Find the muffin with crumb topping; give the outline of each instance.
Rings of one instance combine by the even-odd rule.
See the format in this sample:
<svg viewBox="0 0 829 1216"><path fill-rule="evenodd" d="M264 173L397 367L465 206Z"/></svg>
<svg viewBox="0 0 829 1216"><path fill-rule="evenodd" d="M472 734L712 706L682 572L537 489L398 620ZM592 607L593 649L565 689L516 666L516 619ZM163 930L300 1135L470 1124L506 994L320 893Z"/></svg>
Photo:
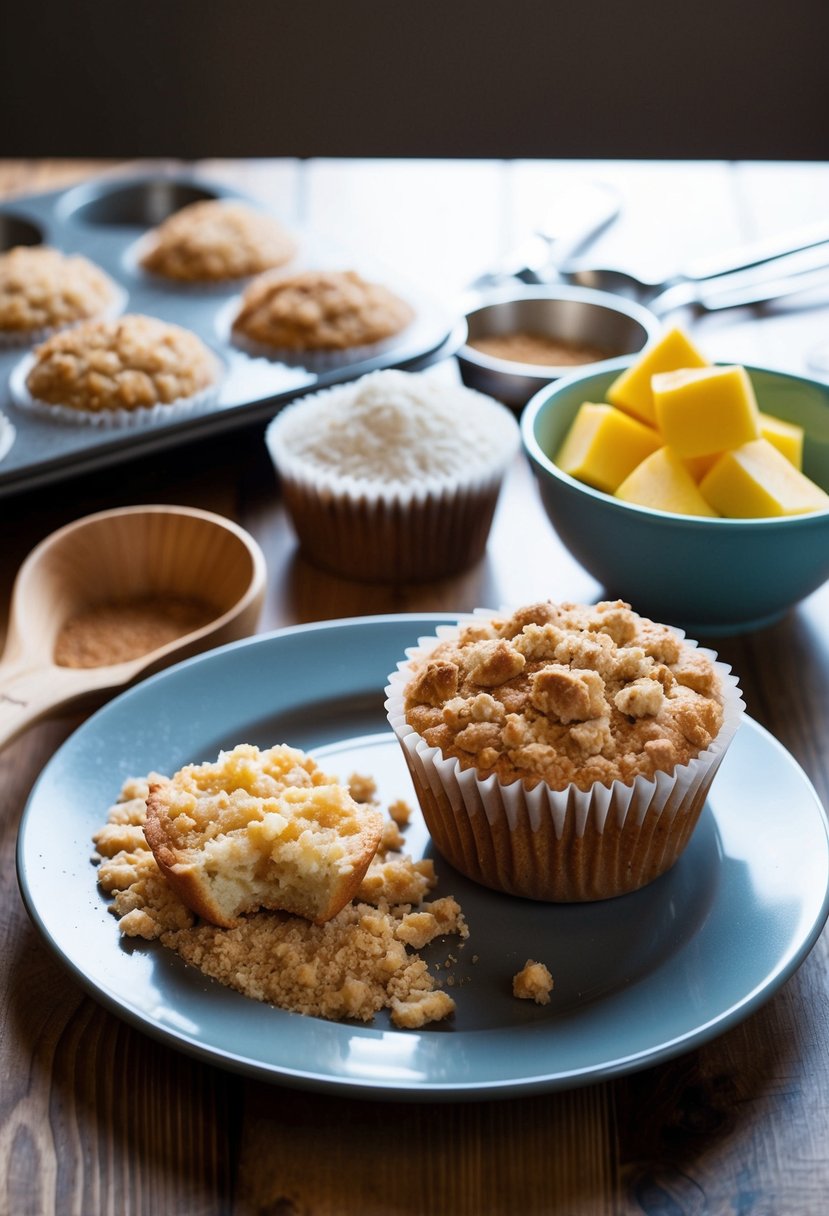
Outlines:
<svg viewBox="0 0 829 1216"><path fill-rule="evenodd" d="M36 349L24 383L27 397L18 402L71 420L122 419L156 416L155 411L179 411L201 402L218 385L220 362L196 334L180 326L141 314L128 314L111 321L88 321L53 336Z"/></svg>
<svg viewBox="0 0 829 1216"><path fill-rule="evenodd" d="M82 255L69 255L49 246L18 246L0 255L0 343L6 346L23 345L39 341L51 333L84 320L106 314L119 306L122 294L115 282L99 267Z"/></svg>
<svg viewBox="0 0 829 1216"><path fill-rule="evenodd" d="M687 845L718 767L739 723L743 702L730 668L675 630L642 617L621 601L585 606L547 601L502 614L483 614L419 642L390 678L387 690L389 719L401 744L427 824L438 849L462 872L492 888L531 898L561 902L604 899L640 888L671 868Z"/></svg>
<svg viewBox="0 0 829 1216"><path fill-rule="evenodd" d="M173 214L143 239L140 265L149 272L180 283L217 283L252 276L289 262L296 252L296 242L276 218L243 203L225 200L206 200L189 204Z"/></svg>
<svg viewBox="0 0 829 1216"><path fill-rule="evenodd" d="M369 282L354 270L306 270L292 275L271 271L253 280L243 294L238 312L232 324L232 335L236 342L264 353L310 354L317 355L350 354L397 336L412 320L414 315L411 306L382 284Z"/></svg>

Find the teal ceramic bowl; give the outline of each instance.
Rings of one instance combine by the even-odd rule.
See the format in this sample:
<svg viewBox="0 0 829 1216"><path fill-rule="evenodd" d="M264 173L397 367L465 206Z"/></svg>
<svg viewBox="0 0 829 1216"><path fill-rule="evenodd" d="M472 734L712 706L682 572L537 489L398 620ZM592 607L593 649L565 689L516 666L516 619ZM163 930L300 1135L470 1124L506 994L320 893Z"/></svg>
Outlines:
<svg viewBox="0 0 829 1216"><path fill-rule="evenodd" d="M559 537L578 561L603 585L608 597L626 599L637 611L664 622L679 625L693 636L734 634L771 624L829 578L829 510L795 517L742 520L681 516L625 503L581 483L560 470L553 460L580 405L585 401L602 402L613 379L634 360L628 357L608 361L560 380L538 392L529 402L521 418L522 441L535 475L543 505ZM773 370L748 367L760 409L805 427L804 472L829 493L829 384Z"/></svg>

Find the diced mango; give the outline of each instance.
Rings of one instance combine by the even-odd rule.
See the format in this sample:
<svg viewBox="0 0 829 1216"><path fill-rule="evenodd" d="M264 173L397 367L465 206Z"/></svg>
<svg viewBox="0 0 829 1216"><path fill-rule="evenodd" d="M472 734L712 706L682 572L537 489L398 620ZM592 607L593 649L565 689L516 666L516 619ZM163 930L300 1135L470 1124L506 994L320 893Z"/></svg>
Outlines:
<svg viewBox="0 0 829 1216"><path fill-rule="evenodd" d="M598 489L612 494L642 460L661 445L661 439L655 431L609 405L586 402L580 407L556 458L556 463L568 474Z"/></svg>
<svg viewBox="0 0 829 1216"><path fill-rule="evenodd" d="M700 484L700 491L706 500L723 515L738 518L758 518L794 515L829 508L829 495L792 465L768 440L761 438L746 443L735 449L724 453Z"/></svg>
<svg viewBox="0 0 829 1216"><path fill-rule="evenodd" d="M681 459L667 447L661 447L642 461L620 485L615 496L624 501L672 513L701 516L714 516L718 514L703 497L690 473Z"/></svg>
<svg viewBox="0 0 829 1216"><path fill-rule="evenodd" d="M716 462L721 454L720 451L702 456L684 458L683 463L692 477L695 483L699 483L704 476Z"/></svg>
<svg viewBox="0 0 829 1216"><path fill-rule="evenodd" d="M760 411L759 415L760 435L766 439L782 453L797 469L802 470L802 459L804 436L804 429L798 425L772 416Z"/></svg>
<svg viewBox="0 0 829 1216"><path fill-rule="evenodd" d="M682 369L653 376L652 385L657 423L667 444L679 455L687 458L723 452L759 437L759 412L751 383L745 368L737 366Z"/></svg>
<svg viewBox="0 0 829 1216"><path fill-rule="evenodd" d="M681 329L675 327L668 330L656 344L644 352L638 360L615 379L607 390L607 401L642 421L655 426L656 420L651 383L651 377L657 374L684 368L700 368L709 366L709 362L697 349Z"/></svg>

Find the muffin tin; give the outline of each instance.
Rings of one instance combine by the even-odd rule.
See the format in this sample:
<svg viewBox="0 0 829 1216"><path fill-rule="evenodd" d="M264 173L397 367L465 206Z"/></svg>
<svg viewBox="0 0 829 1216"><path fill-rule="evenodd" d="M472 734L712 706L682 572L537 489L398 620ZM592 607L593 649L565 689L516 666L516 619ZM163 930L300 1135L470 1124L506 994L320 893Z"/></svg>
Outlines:
<svg viewBox="0 0 829 1216"><path fill-rule="evenodd" d="M439 302L377 263L364 251L348 249L298 225L287 225L298 241L299 251L285 272L301 268L355 269L367 278L384 284L411 304L416 318L398 337L351 361L345 356L322 366L305 365L300 359L289 363L247 353L230 341L230 324L246 281L215 285L178 285L142 271L136 254L146 232L188 203L210 199L234 199L258 206L255 200L225 186L180 173L147 174L99 178L58 192L18 198L0 205L0 249L43 242L68 253L83 253L113 277L127 294L124 311L150 314L187 327L199 335L221 359L224 372L217 400L210 409L133 428L68 425L34 416L15 405L12 383L20 381L23 361L31 357L29 348L0 349L1 411L9 421L2 433L14 432L4 456L0 449L0 495L26 489L268 418L291 399L382 367L422 368L455 352L465 338L465 323Z"/></svg>

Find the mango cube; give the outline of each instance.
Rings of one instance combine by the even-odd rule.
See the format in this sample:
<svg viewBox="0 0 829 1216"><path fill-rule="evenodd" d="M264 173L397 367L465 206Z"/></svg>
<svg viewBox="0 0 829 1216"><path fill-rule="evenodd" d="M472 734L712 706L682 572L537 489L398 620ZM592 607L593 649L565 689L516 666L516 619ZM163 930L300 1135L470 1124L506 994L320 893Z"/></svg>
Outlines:
<svg viewBox="0 0 829 1216"><path fill-rule="evenodd" d="M709 504L723 515L738 518L758 518L794 515L829 508L829 495L797 469L766 439L761 438L746 443L735 449L724 453L700 483L700 491Z"/></svg>
<svg viewBox="0 0 829 1216"><path fill-rule="evenodd" d="M668 330L656 344L644 352L638 360L615 379L608 389L606 395L609 402L640 420L655 426L656 420L651 382L652 376L682 368L701 368L709 366L708 360L699 352L687 336L679 328L675 327Z"/></svg>
<svg viewBox="0 0 829 1216"><path fill-rule="evenodd" d="M759 437L759 412L751 383L745 368L737 366L682 369L653 376L652 383L657 423L667 444L681 457L696 457L729 450Z"/></svg>
<svg viewBox="0 0 829 1216"><path fill-rule="evenodd" d="M661 447L642 461L620 485L615 496L624 501L672 513L699 516L715 516L719 513L710 506L699 490L692 476L681 459L667 447Z"/></svg>
<svg viewBox="0 0 829 1216"><path fill-rule="evenodd" d="M720 451L702 456L683 458L683 464L691 475L695 483L699 483L704 476L713 466L721 455Z"/></svg>
<svg viewBox="0 0 829 1216"><path fill-rule="evenodd" d="M797 469L802 470L802 460L804 436L804 429L799 425L783 420L760 411L759 416L760 436L766 439L782 453Z"/></svg>
<svg viewBox="0 0 829 1216"><path fill-rule="evenodd" d="M581 405L556 458L556 463L566 473L600 490L612 494L637 465L660 446L662 441L655 431L609 405L585 402Z"/></svg>

